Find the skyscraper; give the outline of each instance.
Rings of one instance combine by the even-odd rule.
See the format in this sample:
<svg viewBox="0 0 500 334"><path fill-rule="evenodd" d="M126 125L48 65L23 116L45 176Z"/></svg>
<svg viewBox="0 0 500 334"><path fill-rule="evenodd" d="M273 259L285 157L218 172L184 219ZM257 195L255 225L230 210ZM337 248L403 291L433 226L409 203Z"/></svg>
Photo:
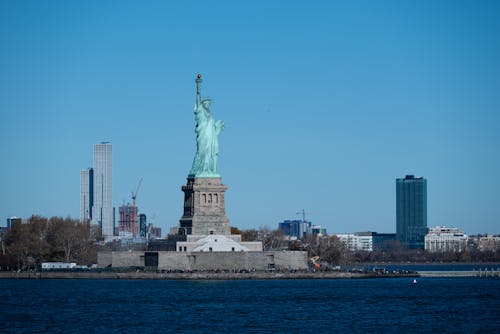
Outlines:
<svg viewBox="0 0 500 334"><path fill-rule="evenodd" d="M396 240L400 241L402 244L411 248L417 248L424 249L424 239L427 232L427 185L426 180L422 177L415 178L414 175L406 175L404 179L396 179Z"/></svg>
<svg viewBox="0 0 500 334"><path fill-rule="evenodd" d="M93 224L99 225L102 231L102 235L106 237L114 235L114 219L112 199L112 145L107 142L102 142L102 143L94 145L94 193L93 199L94 203L92 210L92 220Z"/></svg>
<svg viewBox="0 0 500 334"><path fill-rule="evenodd" d="M81 170L80 175L80 222L89 222L92 218L92 214L93 198L94 194L93 189L93 168L89 168L84 170Z"/></svg>

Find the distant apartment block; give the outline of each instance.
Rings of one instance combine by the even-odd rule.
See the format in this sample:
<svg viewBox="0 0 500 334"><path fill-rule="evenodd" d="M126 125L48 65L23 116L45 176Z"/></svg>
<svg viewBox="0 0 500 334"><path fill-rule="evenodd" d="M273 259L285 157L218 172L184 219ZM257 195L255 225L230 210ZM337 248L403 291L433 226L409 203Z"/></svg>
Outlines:
<svg viewBox="0 0 500 334"><path fill-rule="evenodd" d="M468 236L462 231L457 228L451 228L443 227L437 226L439 227L430 228L428 232L425 237L425 250L429 252L461 252L465 250L467 246Z"/></svg>
<svg viewBox="0 0 500 334"><path fill-rule="evenodd" d="M311 227L311 233L314 235L320 235L325 236L327 234L327 230L321 226L319 225L315 225Z"/></svg>
<svg viewBox="0 0 500 334"><path fill-rule="evenodd" d="M129 205L124 205L119 207L119 236L124 237L129 237L127 238L135 237L134 232L134 218L137 217L137 207L127 204Z"/></svg>
<svg viewBox="0 0 500 334"><path fill-rule="evenodd" d="M424 239L427 232L427 181L422 177L415 177L412 175L406 175L405 178L396 179L396 236L397 240L407 247L424 249Z"/></svg>
<svg viewBox="0 0 500 334"><path fill-rule="evenodd" d="M147 234L147 226L146 215L144 214L139 214L139 229L140 231L139 236L143 238L146 238Z"/></svg>
<svg viewBox="0 0 500 334"><path fill-rule="evenodd" d="M335 234L346 246L348 250L353 251L362 251L371 252L375 250L385 250L390 248L390 242L394 242L396 234L390 233L364 232L354 232L356 233L339 234Z"/></svg>
<svg viewBox="0 0 500 334"><path fill-rule="evenodd" d="M105 142L94 145L94 165L93 171L94 175L93 192L93 204L91 216L92 216L92 223L100 226L104 237L110 237L114 235L114 213L112 201L112 144Z"/></svg>
<svg viewBox="0 0 500 334"><path fill-rule="evenodd" d="M160 227L154 227L151 223L149 224L148 225L147 230L148 238L153 239L160 239L161 237L162 231Z"/></svg>
<svg viewBox="0 0 500 334"><path fill-rule="evenodd" d="M369 252L373 251L373 240L371 235L367 235L356 233L348 234L335 234L346 246L348 250L353 251L365 251Z"/></svg>
<svg viewBox="0 0 500 334"><path fill-rule="evenodd" d="M394 243L396 240L396 234L394 233L387 233L367 232L372 234L372 239L373 249L377 251L387 251L393 249L394 245Z"/></svg>
<svg viewBox="0 0 500 334"><path fill-rule="evenodd" d="M0 243L1 245L3 235L7 233L10 230L6 227L0 226Z"/></svg>
<svg viewBox="0 0 500 334"><path fill-rule="evenodd" d="M80 171L80 222L90 222L92 218L92 211L94 191L93 186L93 180L94 182L93 173L93 169L91 168Z"/></svg>
<svg viewBox="0 0 500 334"><path fill-rule="evenodd" d="M279 230L284 236L293 237L298 238L296 239L301 239L312 233L312 226L311 222L306 221L302 220L286 220L279 223Z"/></svg>
<svg viewBox="0 0 500 334"><path fill-rule="evenodd" d="M490 252L495 252L499 250L500 250L500 236L486 235L487 236L483 236L479 237L478 243L478 247L479 251L485 252L489 251Z"/></svg>
<svg viewBox="0 0 500 334"><path fill-rule="evenodd" d="M22 223L22 219L18 217L12 216L14 217L7 218L7 228L10 229L14 224L18 223Z"/></svg>

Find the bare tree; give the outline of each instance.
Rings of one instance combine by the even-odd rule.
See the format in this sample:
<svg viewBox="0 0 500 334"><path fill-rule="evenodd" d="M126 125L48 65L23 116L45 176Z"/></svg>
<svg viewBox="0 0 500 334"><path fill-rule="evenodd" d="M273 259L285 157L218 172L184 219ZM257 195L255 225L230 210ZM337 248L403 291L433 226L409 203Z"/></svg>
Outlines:
<svg viewBox="0 0 500 334"><path fill-rule="evenodd" d="M28 219L27 223L15 223L5 235L6 251L17 260L18 267L24 269L35 266L36 264L42 262L49 252L49 246L46 241L47 229L47 221L45 218L38 216L33 216Z"/></svg>
<svg viewBox="0 0 500 334"><path fill-rule="evenodd" d="M264 251L273 250L278 250L283 248L288 246L287 245L280 230L271 230L265 227L261 227L259 230L259 237L262 242Z"/></svg>
<svg viewBox="0 0 500 334"><path fill-rule="evenodd" d="M257 241L258 239L258 235L259 235L258 231L254 229L249 229L251 230L242 230L241 233L241 237L242 241Z"/></svg>
<svg viewBox="0 0 500 334"><path fill-rule="evenodd" d="M54 255L62 253L64 261L69 262L72 260L78 260L78 256L85 247L89 237L89 232L86 228L87 224L83 224L70 218L52 217L50 220L50 240L53 247Z"/></svg>
<svg viewBox="0 0 500 334"><path fill-rule="evenodd" d="M319 261L328 263L329 265L346 263L348 260L348 253L345 245L338 237L334 236L320 236L312 234L307 236L304 241L303 245L303 249L308 251L308 256L311 258L315 257L319 257Z"/></svg>

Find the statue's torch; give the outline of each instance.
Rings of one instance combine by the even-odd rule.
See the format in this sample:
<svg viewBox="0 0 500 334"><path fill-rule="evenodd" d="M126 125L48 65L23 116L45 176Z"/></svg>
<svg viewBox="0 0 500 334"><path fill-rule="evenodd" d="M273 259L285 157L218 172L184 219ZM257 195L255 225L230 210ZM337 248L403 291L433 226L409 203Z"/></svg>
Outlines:
<svg viewBox="0 0 500 334"><path fill-rule="evenodd" d="M197 94L200 94L201 90L202 77L201 74L197 74L196 80Z"/></svg>

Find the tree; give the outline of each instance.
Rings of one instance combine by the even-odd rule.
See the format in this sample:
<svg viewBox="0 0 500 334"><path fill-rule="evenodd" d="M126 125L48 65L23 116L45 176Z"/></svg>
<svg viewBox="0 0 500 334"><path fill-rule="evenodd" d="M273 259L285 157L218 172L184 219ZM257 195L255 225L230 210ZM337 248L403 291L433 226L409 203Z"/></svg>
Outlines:
<svg viewBox="0 0 500 334"><path fill-rule="evenodd" d="M319 247L319 255L321 260L325 261L331 265L345 263L347 258L346 253L347 255L347 249L345 243L341 241L338 237L334 236L328 236L320 238Z"/></svg>
<svg viewBox="0 0 500 334"><path fill-rule="evenodd" d="M6 247L8 254L14 257L16 261L17 267L23 269L27 268L30 264L31 251L30 246L33 242L32 237L29 232L27 224L16 223L12 226L10 230L6 233L5 237L6 241Z"/></svg>
<svg viewBox="0 0 500 334"><path fill-rule="evenodd" d="M278 250L283 248L287 246L287 245L280 230L271 230L266 227L260 227L258 233L258 237L262 242L264 251L273 250Z"/></svg>
<svg viewBox="0 0 500 334"><path fill-rule="evenodd" d="M84 224L70 218L52 217L50 220L50 239L53 249L53 255L62 259L67 262L73 261L80 262L84 254L89 250L90 236L89 224Z"/></svg>
<svg viewBox="0 0 500 334"><path fill-rule="evenodd" d="M9 254L13 256L17 261L18 266L23 269L34 266L41 263L48 256L50 249L49 245L47 242L48 226L48 222L46 218L36 215L32 215L26 223L17 223L12 226L10 230L6 233L5 238L6 248Z"/></svg>
<svg viewBox="0 0 500 334"><path fill-rule="evenodd" d="M5 257L3 257L1 262L3 267L15 267L23 269L32 268L44 261L57 261L76 262L86 264L96 263L97 259L97 254L96 235L100 232L95 229L91 229L90 225L69 218L53 217L49 219L37 215L33 215L24 223L19 222L12 225L10 229L2 236L2 241L5 247Z"/></svg>
<svg viewBox="0 0 500 334"><path fill-rule="evenodd" d="M49 229L49 224L48 220L44 217L38 216L33 216L29 218L27 227L28 228L32 243L30 246L31 248L31 255L34 259L36 264L40 264L46 258L50 251L50 246L47 240Z"/></svg>
<svg viewBox="0 0 500 334"><path fill-rule="evenodd" d="M257 241L258 239L259 234L257 230L253 229L249 229L251 230L242 230L241 233L241 240L244 241Z"/></svg>
<svg viewBox="0 0 500 334"><path fill-rule="evenodd" d="M241 231L236 227L231 226L230 229L230 231L232 235L236 234L240 234L241 236L242 231Z"/></svg>

